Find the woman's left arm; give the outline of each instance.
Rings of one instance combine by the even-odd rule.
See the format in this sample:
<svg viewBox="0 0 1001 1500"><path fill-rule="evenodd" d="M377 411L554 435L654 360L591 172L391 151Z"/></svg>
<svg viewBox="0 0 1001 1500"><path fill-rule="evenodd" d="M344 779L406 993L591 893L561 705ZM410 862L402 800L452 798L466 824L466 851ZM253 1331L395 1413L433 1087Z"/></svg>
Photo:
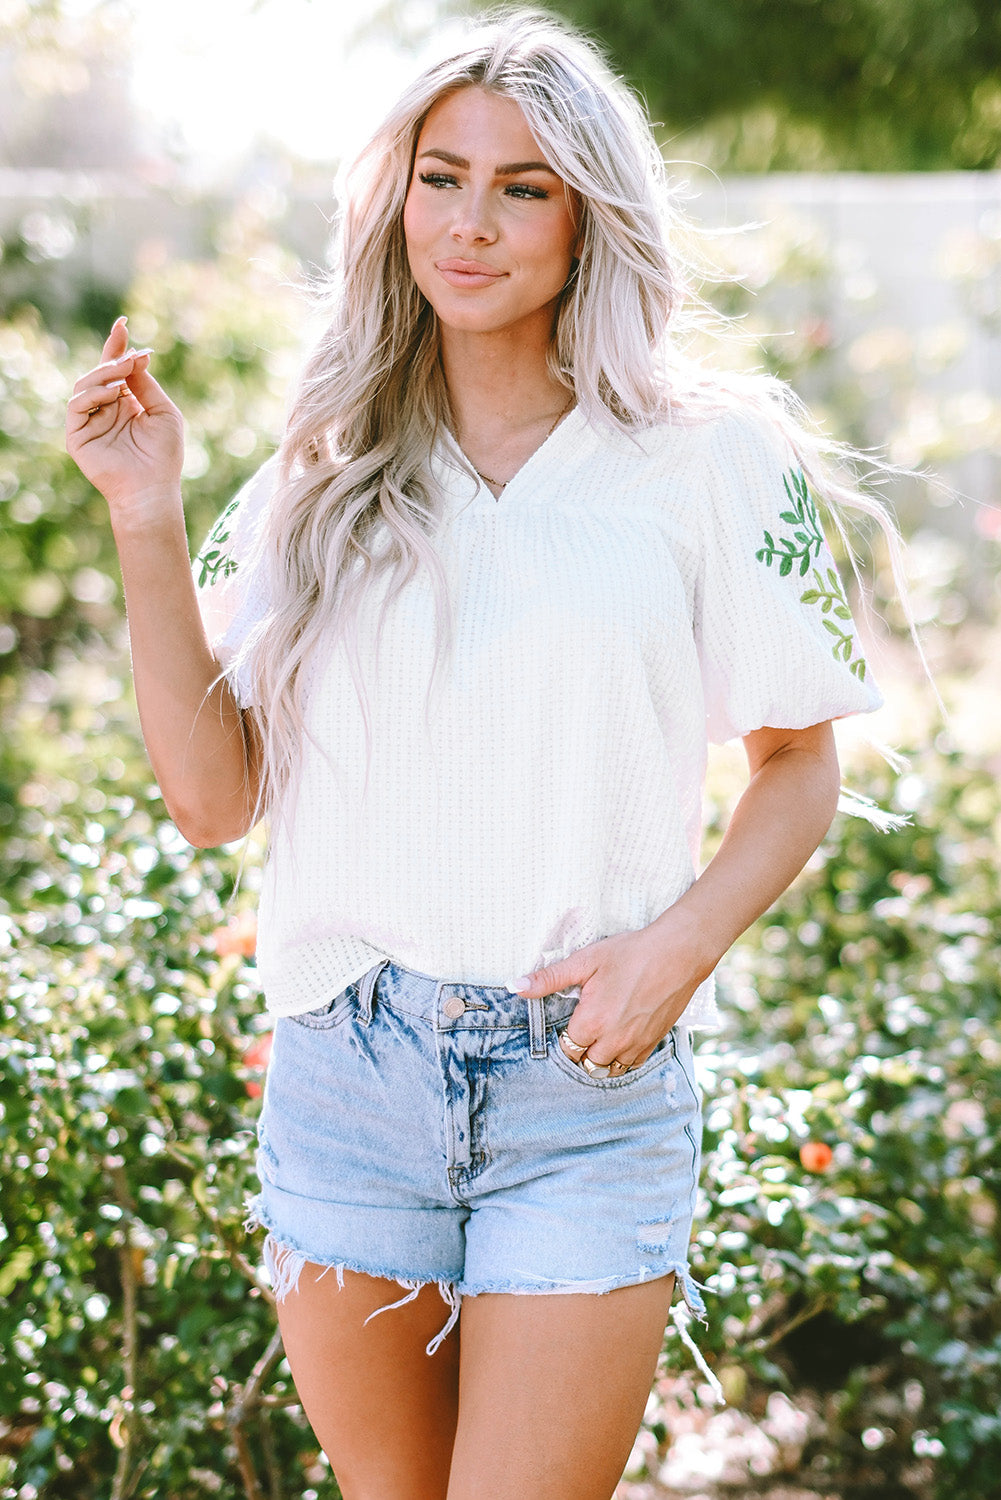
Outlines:
<svg viewBox="0 0 1001 1500"><path fill-rule="evenodd" d="M834 818L839 790L839 766L831 723L826 721L800 730L763 727L743 737L751 778L736 807L716 855L685 894L646 928L602 939L512 985L522 996L542 996L572 985L581 985L580 998L568 1025L574 1041L586 1047L594 1064L618 1061L631 1067L643 1061L677 1021L697 988L743 931L783 893L820 843Z"/></svg>

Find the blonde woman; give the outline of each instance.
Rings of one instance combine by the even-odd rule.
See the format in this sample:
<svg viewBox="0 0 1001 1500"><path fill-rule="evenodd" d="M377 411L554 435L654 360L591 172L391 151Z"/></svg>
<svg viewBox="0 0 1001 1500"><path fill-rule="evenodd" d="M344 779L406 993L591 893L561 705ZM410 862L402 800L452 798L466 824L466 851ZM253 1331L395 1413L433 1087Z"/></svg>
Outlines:
<svg viewBox="0 0 1001 1500"><path fill-rule="evenodd" d="M505 16L413 84L349 173L327 325L294 398L282 446L223 515L190 574L180 495L182 420L119 322L69 404L69 450L107 498L123 567L142 726L164 798L182 833L204 847L242 837L264 811L271 821L258 962L276 1031L260 1130L260 1193L254 1202L295 1384L347 1500L609 1500L637 1433L675 1291L697 1317L705 1312L687 1261L701 1140L691 1032L717 1024L711 975L722 954L795 877L830 825L840 780L830 720L877 705L811 496L852 499L826 479L819 448L768 382L710 377L679 352L686 288L670 247L671 199L645 116L588 43L544 16ZM707 742L741 737L750 776L719 851L696 879L699 803Z"/></svg>

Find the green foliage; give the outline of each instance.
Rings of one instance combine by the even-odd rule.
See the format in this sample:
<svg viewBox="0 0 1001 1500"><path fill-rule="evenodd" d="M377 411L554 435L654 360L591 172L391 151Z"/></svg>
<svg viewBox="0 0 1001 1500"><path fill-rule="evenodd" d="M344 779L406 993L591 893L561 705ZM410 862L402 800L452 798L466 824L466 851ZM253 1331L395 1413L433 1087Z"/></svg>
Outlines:
<svg viewBox="0 0 1001 1500"><path fill-rule="evenodd" d="M672 155L707 161L716 169L749 170L824 168L879 170L988 169L1001 159L1001 15L992 0L855 0L850 6L827 0L679 0L667 7L652 0L560 0L556 8L601 40L662 122Z"/></svg>
<svg viewBox="0 0 1001 1500"><path fill-rule="evenodd" d="M21 787L22 827L6 847L0 978L3 1020L0 1038L0 1337L7 1352L0 1375L0 1494L74 1497L246 1495L251 1471L263 1478L317 1469L317 1447L295 1403L275 1338L270 1296L260 1283L242 1227L260 1083L243 1056L264 1025L254 974L225 941L238 868L236 853L194 854L167 820L120 706L84 708L87 681L66 661L59 675L35 681L35 707L11 726L20 735L58 729L62 754ZM268 1398L262 1406L253 1373L260 1360ZM79 758L81 736L102 770ZM243 880L252 887L258 866L251 854Z"/></svg>
<svg viewBox="0 0 1001 1500"><path fill-rule="evenodd" d="M244 211L218 231L218 254L214 260L149 267L135 282L124 303L134 344L156 346L152 372L181 408L186 420L185 501L192 535L200 540L225 502L273 450L279 433L302 322L302 305L287 283L294 271L287 257L268 242L252 213ZM58 645L89 640L112 627L121 610L118 570L104 502L64 452L65 403L75 377L99 361L101 345L82 331L60 340L42 327L38 315L27 308L0 328L0 620L0 663L18 670L27 662L44 666Z"/></svg>
<svg viewBox="0 0 1001 1500"><path fill-rule="evenodd" d="M727 1033L703 1042L698 1055L705 1075L708 1161L698 1245L713 1296L708 1342L720 1355L724 1384L739 1390L746 1373L793 1393L806 1385L832 1394L833 1428L812 1454L818 1478L878 1488L911 1473L914 1493L979 1498L992 1490L1001 1454L996 1398L1001 1344L998 1237L1001 1190L1001 1100L996 1086L1001 1056L1001 899L996 852L1001 831L1001 792L993 775L959 755L928 751L901 781L873 765L866 785L884 803L901 800L914 821L899 831L882 834L861 819L841 818L808 872L730 957L724 991ZM812 1173L806 1142L832 1148ZM863 1448L862 1433L879 1432L878 1451Z"/></svg>

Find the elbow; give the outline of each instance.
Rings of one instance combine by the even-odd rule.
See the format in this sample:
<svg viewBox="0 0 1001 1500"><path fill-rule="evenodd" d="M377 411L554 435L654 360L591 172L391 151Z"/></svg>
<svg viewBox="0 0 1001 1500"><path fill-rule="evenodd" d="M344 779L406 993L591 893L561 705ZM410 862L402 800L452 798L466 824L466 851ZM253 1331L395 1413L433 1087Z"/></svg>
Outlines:
<svg viewBox="0 0 1001 1500"><path fill-rule="evenodd" d="M245 823L241 825L228 826L220 824L210 827L206 825L187 824L173 819L179 831L189 844L198 849L211 849L227 844L238 842L247 836L253 828L254 823Z"/></svg>
<svg viewBox="0 0 1001 1500"><path fill-rule="evenodd" d="M258 820L255 811L244 805L228 810L218 807L197 807L176 805L167 800L167 811L183 838L195 848L208 849L240 841L250 833Z"/></svg>

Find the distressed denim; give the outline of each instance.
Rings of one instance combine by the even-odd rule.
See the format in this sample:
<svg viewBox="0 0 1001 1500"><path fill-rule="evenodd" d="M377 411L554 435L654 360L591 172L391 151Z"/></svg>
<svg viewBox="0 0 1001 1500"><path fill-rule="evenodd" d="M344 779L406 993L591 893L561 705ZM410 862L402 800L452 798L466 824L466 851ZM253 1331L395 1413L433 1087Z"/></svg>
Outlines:
<svg viewBox="0 0 1001 1500"><path fill-rule="evenodd" d="M266 1258L278 1298L290 1294L306 1261L332 1268L340 1281L346 1269L397 1281L412 1298L424 1283L437 1282L451 1314L432 1351L456 1321L461 1297L489 1293L601 1293L675 1272L690 1314L704 1319L704 1306L687 1264L699 1166L701 1118L689 1029L675 1027L642 1065L619 1077L594 1079L564 1055L557 1039L577 1001L575 989L533 1002L497 987L445 982L383 961L321 1009L277 1020L259 1130L260 1192L250 1205L250 1221L267 1228Z"/></svg>

